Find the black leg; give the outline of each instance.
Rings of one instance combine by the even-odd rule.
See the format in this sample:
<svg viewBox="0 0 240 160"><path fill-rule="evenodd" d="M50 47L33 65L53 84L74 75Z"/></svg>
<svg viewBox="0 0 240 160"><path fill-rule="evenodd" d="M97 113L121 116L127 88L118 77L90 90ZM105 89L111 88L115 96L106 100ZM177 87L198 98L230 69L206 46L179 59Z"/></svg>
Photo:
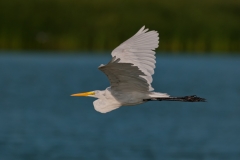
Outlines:
<svg viewBox="0 0 240 160"><path fill-rule="evenodd" d="M175 101L190 102L206 102L206 99L195 96L197 95L192 95L192 96L176 97L165 97L157 98L143 99L143 101Z"/></svg>

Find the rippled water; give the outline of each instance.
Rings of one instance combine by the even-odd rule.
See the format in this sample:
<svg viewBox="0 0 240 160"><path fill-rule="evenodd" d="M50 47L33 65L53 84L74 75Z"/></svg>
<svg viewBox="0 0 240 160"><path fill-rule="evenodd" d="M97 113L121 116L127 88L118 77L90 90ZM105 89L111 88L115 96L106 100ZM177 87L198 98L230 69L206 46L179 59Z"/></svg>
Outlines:
<svg viewBox="0 0 240 160"><path fill-rule="evenodd" d="M154 159L240 159L240 57L192 56L167 56L157 55L157 67L155 71L153 86L156 91L166 92L174 96L196 95L206 98L208 102L202 103L167 102L149 102L141 105L121 108L106 114L102 114L95 111L92 104L93 98L72 97L68 96L73 93L98 89L105 89L109 84L107 77L96 68L102 63L107 63L110 59L110 55L75 56L23 55L0 55L0 159L9 160L15 159L19 160L48 159L66 160L81 159L147 160Z"/></svg>

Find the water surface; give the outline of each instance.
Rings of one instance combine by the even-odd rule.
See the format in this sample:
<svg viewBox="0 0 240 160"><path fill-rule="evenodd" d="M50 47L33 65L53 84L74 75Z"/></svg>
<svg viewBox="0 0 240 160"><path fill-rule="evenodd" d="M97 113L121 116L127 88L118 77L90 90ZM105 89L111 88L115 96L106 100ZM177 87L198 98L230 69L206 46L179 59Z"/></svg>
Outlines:
<svg viewBox="0 0 240 160"><path fill-rule="evenodd" d="M73 93L98 89L104 89L110 85L106 77L97 67L102 63L107 63L110 59L110 55L77 56L31 55L0 55L0 159L9 160L15 159L19 160L48 159L66 160L85 159L143 160L156 159L240 159L240 57L177 56L167 56L157 55L157 66L154 77L153 86L155 90L167 93L174 96L196 95L206 98L208 102L204 103L160 102L149 102L141 105L121 108L106 114L102 114L95 111L92 104L93 98L72 97L68 96Z"/></svg>

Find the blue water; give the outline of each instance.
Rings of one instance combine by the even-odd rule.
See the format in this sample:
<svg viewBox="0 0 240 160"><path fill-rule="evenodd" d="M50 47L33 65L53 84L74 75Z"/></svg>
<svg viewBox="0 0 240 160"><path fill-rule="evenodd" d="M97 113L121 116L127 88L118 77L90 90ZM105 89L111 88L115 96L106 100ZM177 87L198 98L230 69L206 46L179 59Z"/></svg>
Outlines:
<svg viewBox="0 0 240 160"><path fill-rule="evenodd" d="M129 107L123 107L106 114L97 113L92 106L93 98L71 97L70 94L85 91L89 91L97 89L105 89L109 84L107 77L96 68L102 63L107 63L110 59L110 55L79 56L75 55L68 56L46 55L4 55L0 56L0 160L77 160L82 159L123 160L143 160L200 159L240 159L240 57L222 56L169 56L157 55L157 67L155 71L153 86L156 91L167 93L173 96L197 95L208 100L204 103L164 102L149 102L141 105Z"/></svg>

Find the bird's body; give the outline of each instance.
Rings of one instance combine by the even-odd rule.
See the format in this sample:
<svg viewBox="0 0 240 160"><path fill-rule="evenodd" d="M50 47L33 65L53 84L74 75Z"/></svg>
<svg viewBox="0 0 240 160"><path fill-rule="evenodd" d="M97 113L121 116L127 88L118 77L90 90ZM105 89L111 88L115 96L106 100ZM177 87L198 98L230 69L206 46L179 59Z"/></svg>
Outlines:
<svg viewBox="0 0 240 160"><path fill-rule="evenodd" d="M171 100L190 101L183 97L175 97L171 97L167 94L158 92L153 92L153 89L151 85L152 81L152 75L154 74L155 62L155 50L158 46L159 40L158 34L156 31L152 31L146 32L149 30L142 27L137 33L112 51L112 60L108 64L104 65L100 65L99 69L106 74L110 81L111 86L102 91L96 90L96 91L81 93L74 94L71 96L88 96L98 98L98 99L94 101L94 108L101 113L105 113L120 107L121 106L128 106L140 104L146 102L150 100ZM191 101L203 101L204 99L199 98L191 96Z"/></svg>
<svg viewBox="0 0 240 160"><path fill-rule="evenodd" d="M159 97L169 97L168 95L160 93L152 92L138 92L134 91L130 92L117 92L111 89L111 87L109 87L102 91L96 90L98 91L93 91L96 93L91 97L99 98L93 102L95 110L99 111L100 112L105 113L120 107L123 106L129 106L145 103L144 99L147 99Z"/></svg>

